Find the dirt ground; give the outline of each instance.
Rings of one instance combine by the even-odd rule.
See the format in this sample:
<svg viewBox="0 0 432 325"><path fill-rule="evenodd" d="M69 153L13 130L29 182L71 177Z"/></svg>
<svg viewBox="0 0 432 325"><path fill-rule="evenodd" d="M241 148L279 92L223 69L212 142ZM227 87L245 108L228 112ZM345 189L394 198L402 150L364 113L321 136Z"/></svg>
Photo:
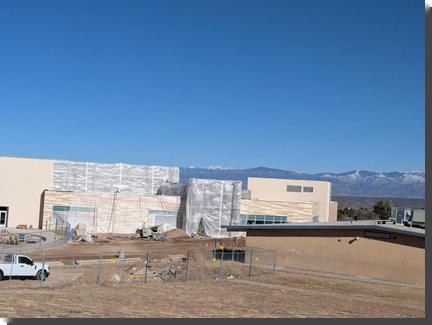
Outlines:
<svg viewBox="0 0 432 325"><path fill-rule="evenodd" d="M309 275L255 270L249 279L245 264L226 262L221 272L219 261L207 261L203 264L195 260L190 262L186 282L185 263L180 257L193 246L190 240L158 242L130 240L126 238L116 238L106 242L96 243L71 244L66 247L47 249L47 256L68 256L72 254L96 254L103 251L115 253L120 249L130 252L136 252L139 257L149 250L155 256L148 268L148 282L144 283L143 277L131 278L132 275L142 275L144 261L138 262L105 264L100 267L97 263L77 266L70 265L51 267L51 274L41 289L39 280L10 280L0 281L0 317L6 318L25 317L278 317L425 317L424 289L394 285L370 283ZM164 280L158 275L168 266L175 268L177 273ZM208 249L206 242L202 242L200 248ZM95 283L100 269L100 284Z"/></svg>
<svg viewBox="0 0 432 325"><path fill-rule="evenodd" d="M152 240L131 238L125 235L118 235L109 238L106 240L96 241L88 243L84 242L72 242L65 246L46 249L44 254L47 256L63 257L77 255L88 255L89 257L97 257L102 253L108 255L117 254L119 250L122 250L130 256L143 256L148 252L154 254L184 254L193 247L204 247L207 245L214 245L214 241L199 241L193 242L192 239L175 239L163 241L154 241ZM42 255L40 250L33 251L27 255Z"/></svg>
<svg viewBox="0 0 432 325"><path fill-rule="evenodd" d="M99 286L95 284L80 285L57 289L39 288L19 288L13 287L5 282L1 283L0 310L1 317L9 318L20 317L424 317L424 291L420 289L410 289L399 287L372 286L353 282L315 278L298 275L277 274L274 278L268 276L244 280L198 281L155 283L137 283L103 284Z"/></svg>

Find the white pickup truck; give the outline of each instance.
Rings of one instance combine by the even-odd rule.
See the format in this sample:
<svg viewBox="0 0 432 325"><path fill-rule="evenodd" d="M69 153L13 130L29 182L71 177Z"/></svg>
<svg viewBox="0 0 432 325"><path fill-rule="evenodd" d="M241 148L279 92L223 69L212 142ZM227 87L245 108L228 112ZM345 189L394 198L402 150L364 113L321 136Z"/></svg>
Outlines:
<svg viewBox="0 0 432 325"><path fill-rule="evenodd" d="M41 262L35 262L29 257L24 255L7 253L5 254L0 254L0 280L3 280L5 278L30 278L40 280L45 280L49 275L49 265L45 262L43 267Z"/></svg>

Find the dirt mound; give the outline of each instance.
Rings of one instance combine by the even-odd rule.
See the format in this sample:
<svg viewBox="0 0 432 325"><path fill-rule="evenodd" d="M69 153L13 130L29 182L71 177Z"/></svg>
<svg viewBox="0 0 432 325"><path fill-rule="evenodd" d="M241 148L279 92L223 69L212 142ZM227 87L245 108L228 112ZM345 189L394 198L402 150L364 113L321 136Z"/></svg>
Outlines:
<svg viewBox="0 0 432 325"><path fill-rule="evenodd" d="M183 229L175 229L167 232L164 237L168 240L173 240L171 239L177 240L190 239L190 238Z"/></svg>

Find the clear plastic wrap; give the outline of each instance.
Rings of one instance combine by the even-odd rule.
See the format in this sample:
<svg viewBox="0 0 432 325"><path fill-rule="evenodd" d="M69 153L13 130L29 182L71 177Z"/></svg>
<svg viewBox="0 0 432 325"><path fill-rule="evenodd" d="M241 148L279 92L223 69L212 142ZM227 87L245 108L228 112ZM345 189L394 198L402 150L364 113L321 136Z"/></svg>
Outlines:
<svg viewBox="0 0 432 325"><path fill-rule="evenodd" d="M53 169L53 191L60 191L89 192L99 192L112 193L119 191L122 193L129 193L145 195L151 195L156 194L161 184L168 182L178 183L179 179L179 167L173 167L133 165L121 163L112 164L85 162L59 161L55 161Z"/></svg>
<svg viewBox="0 0 432 325"><path fill-rule="evenodd" d="M186 212L183 222L183 227L188 235L200 232L204 232L205 235L218 238L235 236L236 234L225 231L227 230L220 227L223 225L236 224L240 224L240 211L241 185L241 181L229 181L198 179L190 179L187 185Z"/></svg>

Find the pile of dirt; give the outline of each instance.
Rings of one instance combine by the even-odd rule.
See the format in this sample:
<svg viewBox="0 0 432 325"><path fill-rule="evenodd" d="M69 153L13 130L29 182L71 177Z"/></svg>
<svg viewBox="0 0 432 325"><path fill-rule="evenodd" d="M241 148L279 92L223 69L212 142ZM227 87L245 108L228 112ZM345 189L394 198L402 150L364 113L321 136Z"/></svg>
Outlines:
<svg viewBox="0 0 432 325"><path fill-rule="evenodd" d="M165 232L164 238L167 240L185 240L190 239L190 238L183 229L173 229L175 230L171 230L166 233Z"/></svg>

